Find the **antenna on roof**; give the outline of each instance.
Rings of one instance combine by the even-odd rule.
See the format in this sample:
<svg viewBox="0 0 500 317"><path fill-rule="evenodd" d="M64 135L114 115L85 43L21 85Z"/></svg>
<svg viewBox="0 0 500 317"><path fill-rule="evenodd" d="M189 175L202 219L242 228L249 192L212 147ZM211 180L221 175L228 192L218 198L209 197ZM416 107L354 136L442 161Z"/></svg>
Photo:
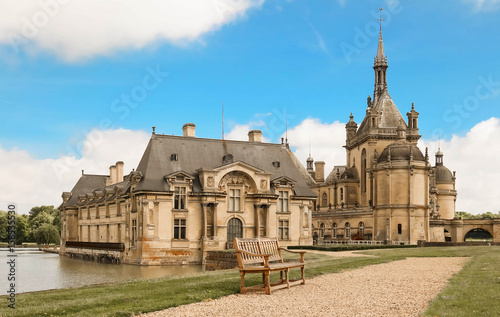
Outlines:
<svg viewBox="0 0 500 317"><path fill-rule="evenodd" d="M440 151L440 129L438 132L438 151Z"/></svg>
<svg viewBox="0 0 500 317"><path fill-rule="evenodd" d="M309 137L309 157L311 157L311 141Z"/></svg>
<svg viewBox="0 0 500 317"><path fill-rule="evenodd" d="M224 105L222 100L222 140L224 140Z"/></svg>
<svg viewBox="0 0 500 317"><path fill-rule="evenodd" d="M285 137L285 144L288 145L287 130L287 111L285 114L286 118L285 122L286 126Z"/></svg>

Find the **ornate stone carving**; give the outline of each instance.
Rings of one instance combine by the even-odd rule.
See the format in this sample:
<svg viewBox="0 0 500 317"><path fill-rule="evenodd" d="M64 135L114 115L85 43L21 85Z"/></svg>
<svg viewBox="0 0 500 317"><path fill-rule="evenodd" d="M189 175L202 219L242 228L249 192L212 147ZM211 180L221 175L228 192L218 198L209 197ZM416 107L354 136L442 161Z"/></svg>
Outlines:
<svg viewBox="0 0 500 317"><path fill-rule="evenodd" d="M208 178L207 176L207 187L211 187L210 188L214 187L214 178L213 176L209 176Z"/></svg>
<svg viewBox="0 0 500 317"><path fill-rule="evenodd" d="M260 183L260 188L263 189L267 189L267 180L261 180Z"/></svg>
<svg viewBox="0 0 500 317"><path fill-rule="evenodd" d="M244 185L246 194L247 193L252 193L253 191L252 185L252 181L248 175L242 172L237 171L233 171L225 175L221 180L218 187L219 191L227 192L226 191L226 184Z"/></svg>

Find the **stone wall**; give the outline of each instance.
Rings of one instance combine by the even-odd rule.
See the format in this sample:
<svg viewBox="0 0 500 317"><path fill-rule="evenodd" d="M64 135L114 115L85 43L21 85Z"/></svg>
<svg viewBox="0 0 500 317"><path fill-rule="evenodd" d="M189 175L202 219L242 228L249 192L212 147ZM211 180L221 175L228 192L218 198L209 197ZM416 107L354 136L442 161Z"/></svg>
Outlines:
<svg viewBox="0 0 500 317"><path fill-rule="evenodd" d="M236 254L234 250L225 250L223 251L207 251L206 261L205 268L208 271L236 268L238 266Z"/></svg>

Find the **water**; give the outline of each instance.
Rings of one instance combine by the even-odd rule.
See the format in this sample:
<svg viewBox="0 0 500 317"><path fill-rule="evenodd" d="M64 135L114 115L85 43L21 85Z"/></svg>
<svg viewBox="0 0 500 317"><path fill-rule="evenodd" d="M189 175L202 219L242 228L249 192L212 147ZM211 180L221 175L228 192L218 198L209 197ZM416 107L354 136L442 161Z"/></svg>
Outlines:
<svg viewBox="0 0 500 317"><path fill-rule="evenodd" d="M156 266L142 266L122 264L109 264L82 260L40 251L36 249L15 249L15 255L17 253L15 270L16 278L16 293L84 286L94 284L123 282L132 280L157 278L167 276L188 274L202 271L202 265ZM8 277L10 267L7 263L11 257L7 257L8 251L2 248L0 252L0 294L5 295L8 291L7 287L10 283Z"/></svg>

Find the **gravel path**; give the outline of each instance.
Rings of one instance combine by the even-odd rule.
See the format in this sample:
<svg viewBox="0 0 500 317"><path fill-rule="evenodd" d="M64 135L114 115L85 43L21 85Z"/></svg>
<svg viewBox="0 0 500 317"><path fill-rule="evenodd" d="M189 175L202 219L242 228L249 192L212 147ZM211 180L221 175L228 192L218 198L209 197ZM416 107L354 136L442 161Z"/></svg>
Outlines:
<svg viewBox="0 0 500 317"><path fill-rule="evenodd" d="M468 258L447 257L445 258L409 258L384 264L367 266L362 268L333 274L328 274L308 279L306 285L296 286L289 289L275 291L272 295L257 294L237 295L231 295L215 300L191 304L142 315L150 317L159 316L322 316L419 316L425 309L433 298L438 295L452 275L460 271Z"/></svg>

